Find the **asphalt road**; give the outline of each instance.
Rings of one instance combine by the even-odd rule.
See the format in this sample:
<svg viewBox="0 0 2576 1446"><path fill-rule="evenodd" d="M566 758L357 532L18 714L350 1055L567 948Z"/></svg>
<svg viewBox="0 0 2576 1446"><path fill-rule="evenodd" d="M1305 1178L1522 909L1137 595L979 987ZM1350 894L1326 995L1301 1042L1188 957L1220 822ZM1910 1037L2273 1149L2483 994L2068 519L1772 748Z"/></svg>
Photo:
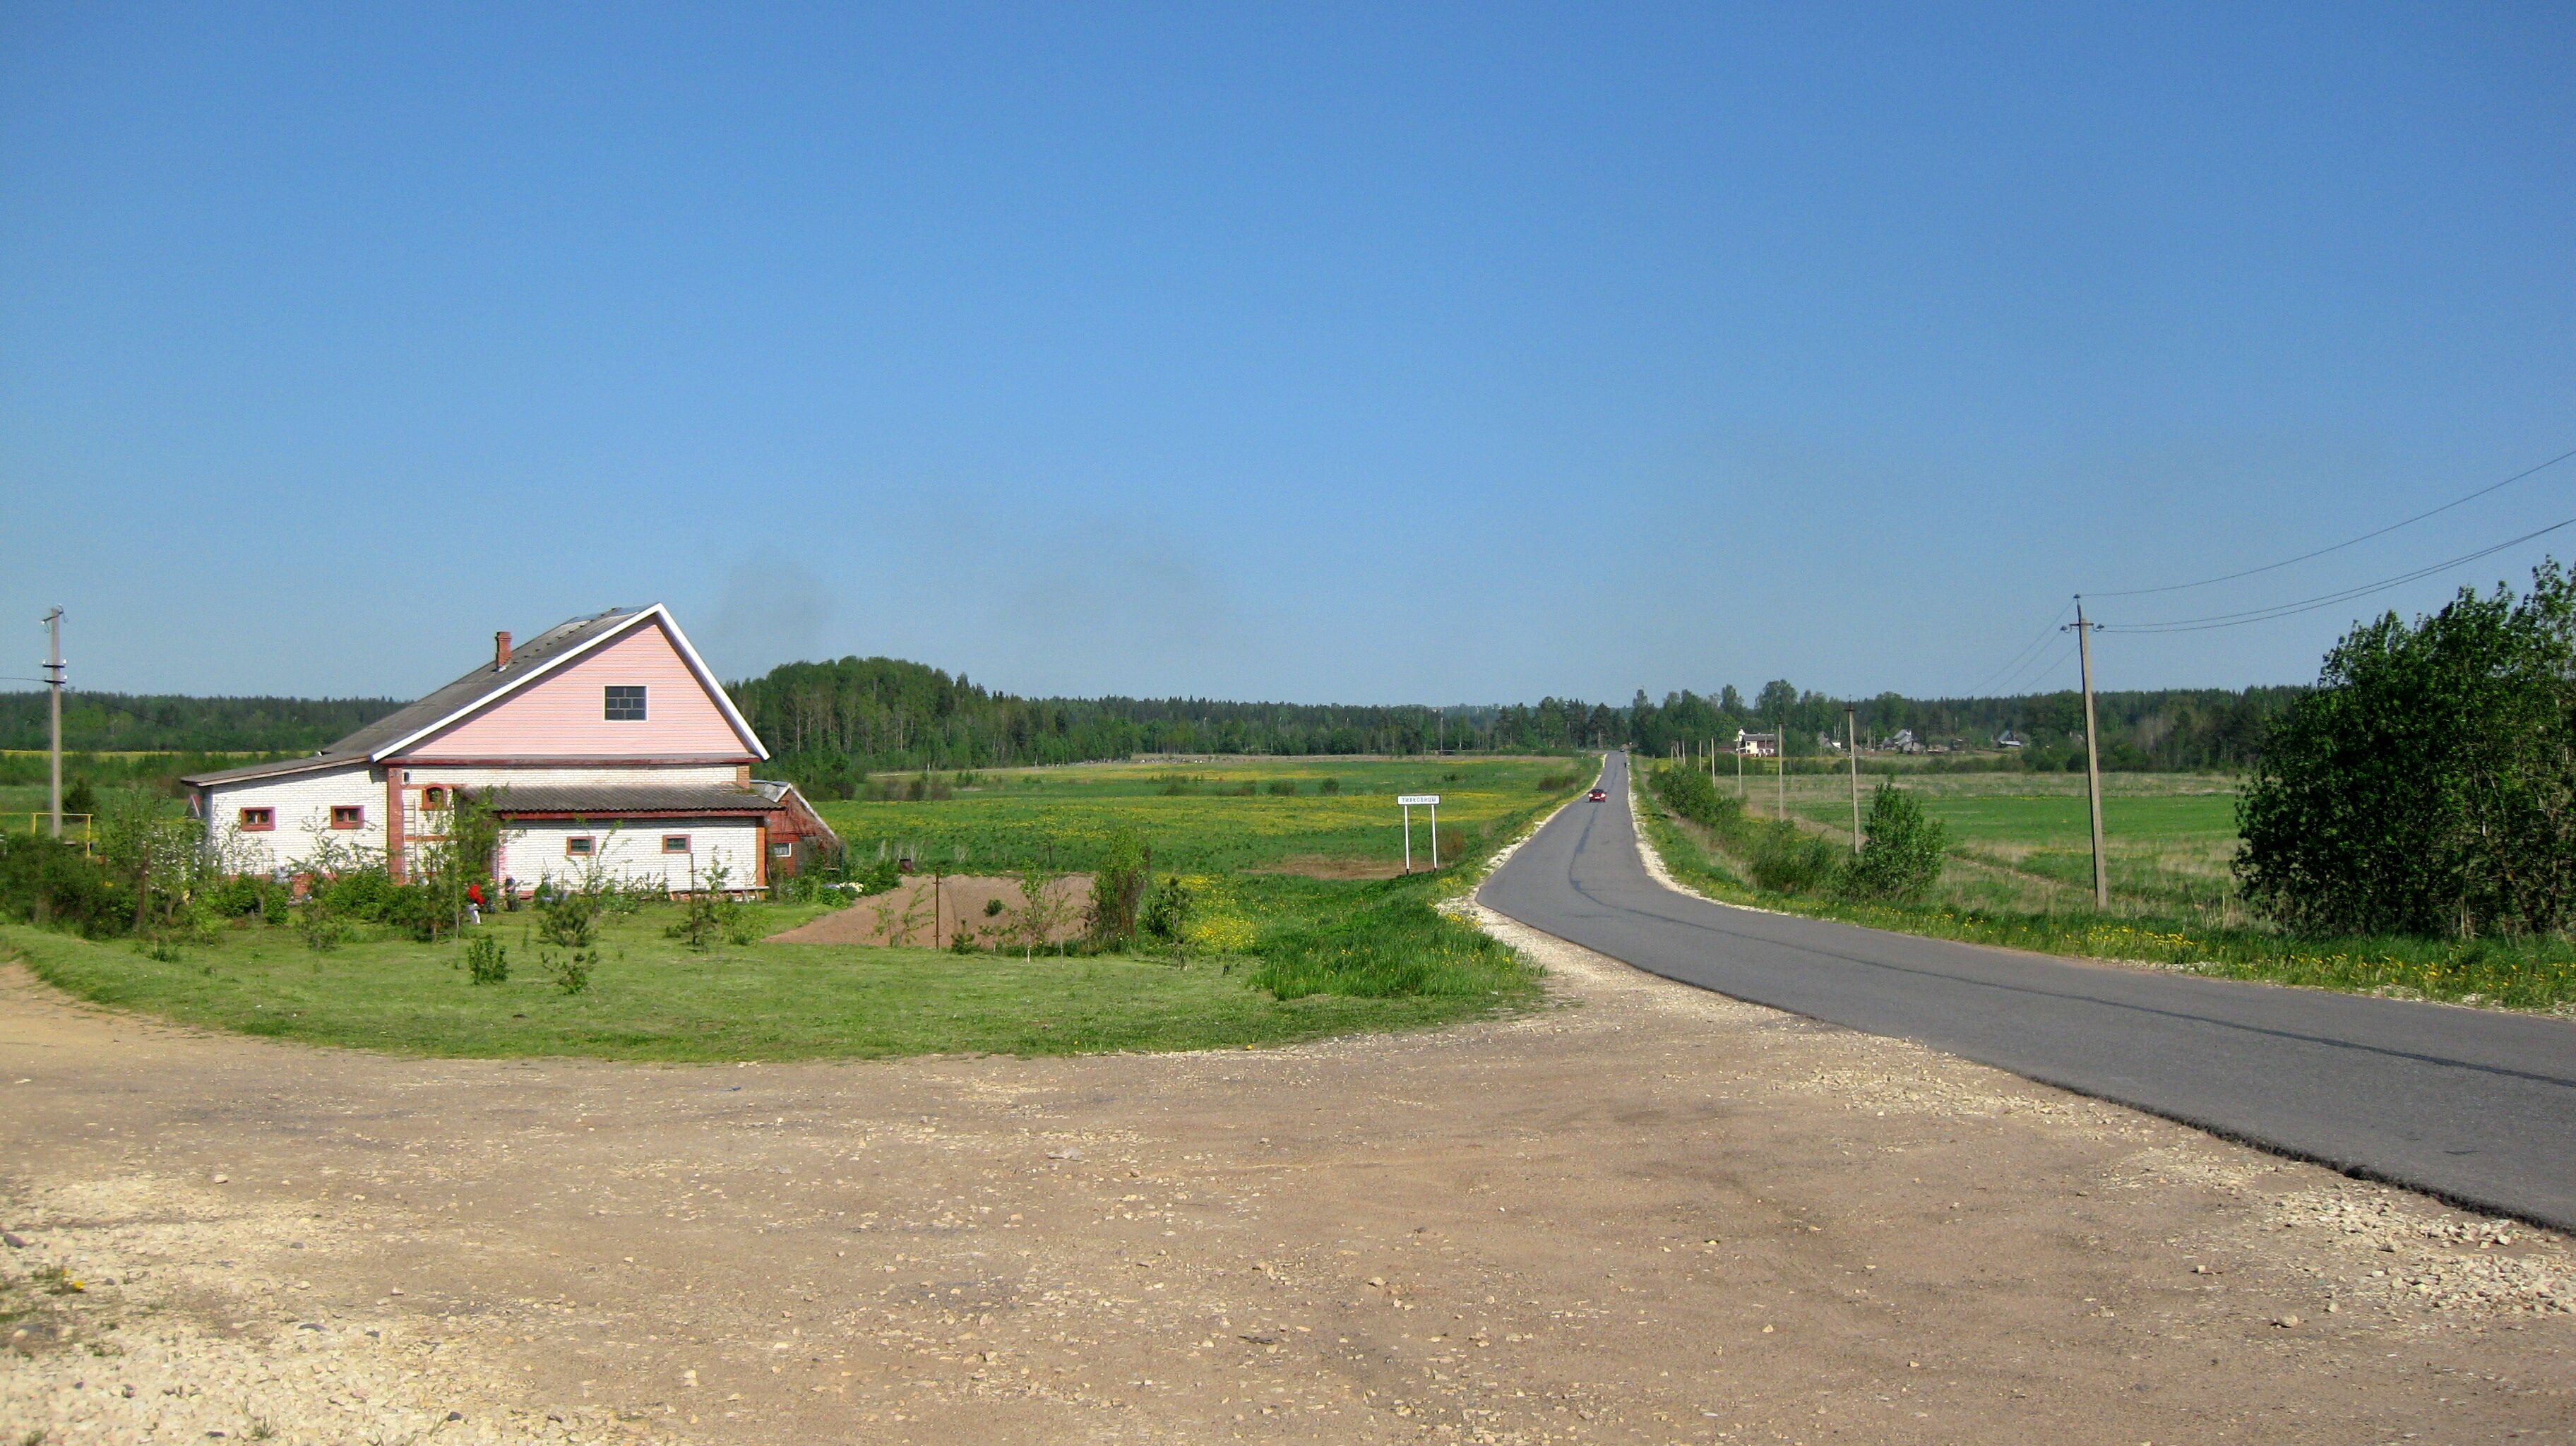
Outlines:
<svg viewBox="0 0 2576 1446"><path fill-rule="evenodd" d="M2101 1097L2361 1176L2418 1188L2470 1207L2576 1232L2576 1022L2184 976L1979 947L1720 905L1662 887L1645 872L1626 799L1626 759L1611 754L1603 780L1609 802L1577 802L1540 830L1479 891L1483 903L1528 925L1657 974L1733 997L1876 1034L1901 1037L2049 1084Z"/></svg>

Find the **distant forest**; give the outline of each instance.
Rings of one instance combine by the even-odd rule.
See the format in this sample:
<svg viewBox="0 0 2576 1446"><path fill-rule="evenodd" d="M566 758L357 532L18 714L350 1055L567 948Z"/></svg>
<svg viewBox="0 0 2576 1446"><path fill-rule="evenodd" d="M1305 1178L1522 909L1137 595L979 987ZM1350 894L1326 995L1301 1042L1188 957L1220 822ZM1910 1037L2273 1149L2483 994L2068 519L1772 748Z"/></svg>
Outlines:
<svg viewBox="0 0 2576 1446"><path fill-rule="evenodd" d="M138 695L68 690L64 702L64 742L67 750L89 752L127 751L308 753L404 706L404 700L379 698L319 699ZM0 692L0 750L42 749L48 746L48 707L43 691Z"/></svg>
<svg viewBox="0 0 2576 1446"><path fill-rule="evenodd" d="M836 662L788 664L730 687L736 702L776 754L770 769L823 796L850 796L870 771L993 767L1122 758L1144 753L1303 755L1420 753L1439 748L1497 751L1559 751L1627 745L1653 756L1716 742L1732 747L1739 728L1766 732L1785 717L1791 757L1822 753L1819 733L1842 733L1844 702L1774 680L1749 701L1730 686L1711 696L1677 691L1656 704L1641 689L1627 706L1550 697L1533 704L1433 707L1234 703L1195 699L1033 699L989 691L960 676L902 660L845 658ZM2268 719L2303 689L2274 687L2097 694L2106 766L2126 770L2242 767L2252 761ZM2007 730L2025 742L2017 767L2080 767L2081 697L2066 692L2010 698L1915 700L1888 693L1857 704L1864 736L1889 738L1906 729L1926 744L1985 749Z"/></svg>
<svg viewBox="0 0 2576 1446"><path fill-rule="evenodd" d="M1650 756L1734 741L1739 728L1766 732L1785 717L1791 757L1824 753L1819 734L1842 735L1844 701L1774 680L1748 699L1731 686L1711 695L1675 691L1656 703L1640 690L1626 706L1549 697L1532 704L1433 707L1239 703L1200 699L1028 698L993 691L925 665L890 658L787 664L731 686L733 697L776 756L767 771L829 798L852 796L872 771L979 768L1115 759L1150 753L1306 755L1423 753L1436 748L1536 752L1630 746ZM66 749L78 752L309 752L402 706L394 699L205 698L73 692L65 700ZM2252 761L2268 723L2302 688L2119 691L2097 695L2106 767L2128 770L2243 767ZM2080 767L2081 709L2077 693L1924 701L1887 693L1857 703L1864 738L1889 738L1906 729L1925 744L1986 751L2007 730L2027 744L2008 765L2037 768ZM42 693L0 693L0 749L41 749L47 737Z"/></svg>

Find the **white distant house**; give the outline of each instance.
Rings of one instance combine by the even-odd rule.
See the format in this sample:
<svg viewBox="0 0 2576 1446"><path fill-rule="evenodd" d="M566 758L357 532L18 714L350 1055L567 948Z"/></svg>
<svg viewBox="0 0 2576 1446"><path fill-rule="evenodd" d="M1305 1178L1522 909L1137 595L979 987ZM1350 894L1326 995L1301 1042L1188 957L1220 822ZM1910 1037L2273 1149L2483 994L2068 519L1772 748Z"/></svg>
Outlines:
<svg viewBox="0 0 2576 1446"><path fill-rule="evenodd" d="M750 776L769 754L663 605L568 620L514 649L509 632L496 633L492 661L308 757L190 776L191 806L233 869L296 874L352 856L380 858L398 879L415 866L422 846L443 837L454 801L462 794L491 803L503 827L491 874L528 891L541 881L598 878L686 890L721 864L731 889L759 889L839 841L792 786Z"/></svg>
<svg viewBox="0 0 2576 1446"><path fill-rule="evenodd" d="M1776 757L1779 752L1778 734L1774 733L1754 733L1739 728L1734 751L1739 754L1752 757Z"/></svg>

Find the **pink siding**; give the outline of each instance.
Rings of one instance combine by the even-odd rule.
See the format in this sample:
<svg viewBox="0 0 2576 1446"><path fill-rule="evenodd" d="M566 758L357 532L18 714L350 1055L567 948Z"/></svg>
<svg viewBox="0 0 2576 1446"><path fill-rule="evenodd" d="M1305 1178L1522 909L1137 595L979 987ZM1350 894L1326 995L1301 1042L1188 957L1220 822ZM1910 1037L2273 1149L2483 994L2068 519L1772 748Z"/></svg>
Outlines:
<svg viewBox="0 0 2576 1446"><path fill-rule="evenodd" d="M657 621L635 629L405 751L405 760L471 759L751 757L748 750ZM604 720L604 687L613 684L647 687L647 721L613 722Z"/></svg>

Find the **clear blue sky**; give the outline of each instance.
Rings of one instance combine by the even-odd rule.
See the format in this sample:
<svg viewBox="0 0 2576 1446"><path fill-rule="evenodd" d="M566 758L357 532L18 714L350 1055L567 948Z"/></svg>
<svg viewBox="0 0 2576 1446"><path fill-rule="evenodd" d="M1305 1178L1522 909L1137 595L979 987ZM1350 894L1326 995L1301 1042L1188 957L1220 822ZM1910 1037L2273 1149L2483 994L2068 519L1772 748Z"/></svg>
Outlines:
<svg viewBox="0 0 2576 1446"><path fill-rule="evenodd" d="M616 604L667 600L728 676L799 656L899 654L1020 691L1452 703L1793 680L1828 693L1971 690L2039 633L2070 593L2190 580L2349 537L2576 446L2576 12L2562 5L2081 8L929 7L132 6L19 3L0 11L0 597L7 673L33 673L43 606L69 608L76 683L123 690L412 694L470 665L490 635ZM2237 587L2102 605L2113 621L2223 612L2387 575L2576 513L2573 462L2417 528ZM2356 612L2527 573L2536 543L2374 601L2237 631L2104 639L2104 687L2303 680Z"/></svg>

